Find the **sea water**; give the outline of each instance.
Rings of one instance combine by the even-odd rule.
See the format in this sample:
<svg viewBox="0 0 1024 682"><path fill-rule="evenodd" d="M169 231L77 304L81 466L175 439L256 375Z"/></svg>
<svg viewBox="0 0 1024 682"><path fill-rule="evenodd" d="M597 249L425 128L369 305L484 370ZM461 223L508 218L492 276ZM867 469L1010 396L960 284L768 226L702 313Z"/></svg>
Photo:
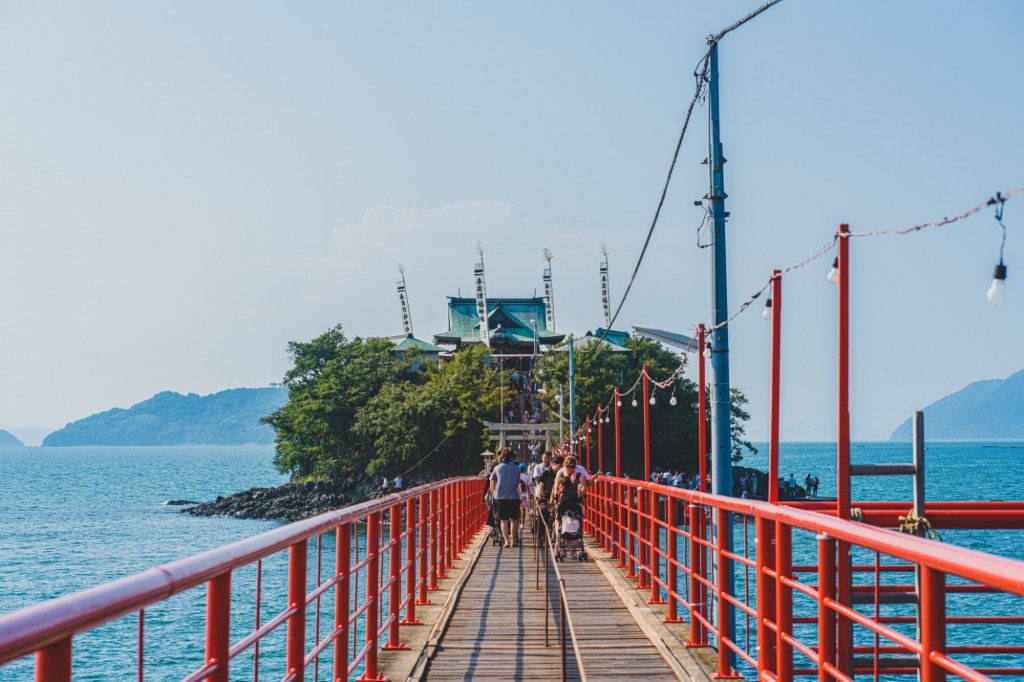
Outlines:
<svg viewBox="0 0 1024 682"><path fill-rule="evenodd" d="M206 501L251 487L278 485L286 480L273 468L271 447L188 447L0 448L0 614L124 576L269 530L280 524L268 521L191 517L164 503L174 499ZM1024 443L933 443L927 447L927 500L1024 500ZM177 680L202 665L205 592L201 587L146 610L144 659L147 680ZM135 679L137 618L132 615L75 638L75 680ZM790 443L781 447L781 474L794 473L800 483L808 472L820 478L819 496L834 494L835 445L820 443ZM1024 560L1023 531L944 531L946 541ZM233 640L251 630L254 620L255 569L249 568L233 575ZM287 557L283 554L263 563L262 621L284 608ZM910 499L913 488L910 477L856 479L853 484L854 499ZM857 463L910 461L910 444L856 443L850 457ZM261 649L261 668L275 678L282 672L283 631L278 631ZM0 667L0 681L31 679L31 661ZM749 455L741 464L764 469L768 450L759 443L759 455ZM1022 626L1008 626L1000 639L1024 640ZM322 552L328 567L334 551L327 537ZM310 554L310 585L315 577L315 545ZM251 665L251 656L242 655L238 666Z"/></svg>

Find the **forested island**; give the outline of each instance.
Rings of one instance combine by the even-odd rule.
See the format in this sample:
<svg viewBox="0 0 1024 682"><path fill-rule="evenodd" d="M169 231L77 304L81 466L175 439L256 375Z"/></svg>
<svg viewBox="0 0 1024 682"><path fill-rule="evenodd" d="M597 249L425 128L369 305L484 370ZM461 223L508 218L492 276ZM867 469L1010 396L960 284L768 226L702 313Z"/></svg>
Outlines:
<svg viewBox="0 0 1024 682"><path fill-rule="evenodd" d="M116 408L75 421L47 436L42 443L44 447L67 446L118 446L271 444L274 439L274 429L261 422L261 418L282 406L287 400L287 389L283 387L237 388L202 396L192 393L186 395L165 391L126 409Z"/></svg>
<svg viewBox="0 0 1024 682"><path fill-rule="evenodd" d="M193 514L293 520L382 493L381 480L401 475L407 487L451 475L477 474L482 467L481 452L490 446L484 421L499 421L526 381L538 388L535 393L543 420L555 421L559 410L554 389L568 380L568 354L555 349L540 355L532 369L513 371L499 363L482 343L464 346L445 361L429 360L415 348L399 348L391 338L347 338L340 325L307 342L291 342L288 349L295 363L284 378L288 399L262 419L276 431L274 465L293 482L277 489L252 489L182 511ZM608 344L595 344L588 352L576 354L576 394L581 413L594 409L600 401L606 401L616 385L633 383L645 363L654 378L669 378L680 365L680 357L654 341L635 336L623 341L627 352L609 350ZM650 405L652 466L696 468L698 447L697 385L680 373L657 390L662 399ZM643 410L624 401L620 411L622 467L634 477L643 475ZM744 435L746 397L733 389L733 460L741 460L744 450L754 450Z"/></svg>

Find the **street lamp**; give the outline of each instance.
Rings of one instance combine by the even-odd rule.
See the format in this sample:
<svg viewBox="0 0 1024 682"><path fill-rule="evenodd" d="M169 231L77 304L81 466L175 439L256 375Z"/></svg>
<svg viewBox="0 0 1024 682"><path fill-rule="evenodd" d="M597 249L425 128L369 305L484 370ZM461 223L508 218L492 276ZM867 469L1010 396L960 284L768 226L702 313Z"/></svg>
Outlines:
<svg viewBox="0 0 1024 682"><path fill-rule="evenodd" d="M539 339L538 334L537 323L536 319L531 319L530 322L532 326L533 330L534 348L534 358L539 355Z"/></svg>
<svg viewBox="0 0 1024 682"><path fill-rule="evenodd" d="M563 391L561 385L559 385L555 398L559 406L559 439L561 443L564 439L563 429L564 421L563 417L564 397Z"/></svg>

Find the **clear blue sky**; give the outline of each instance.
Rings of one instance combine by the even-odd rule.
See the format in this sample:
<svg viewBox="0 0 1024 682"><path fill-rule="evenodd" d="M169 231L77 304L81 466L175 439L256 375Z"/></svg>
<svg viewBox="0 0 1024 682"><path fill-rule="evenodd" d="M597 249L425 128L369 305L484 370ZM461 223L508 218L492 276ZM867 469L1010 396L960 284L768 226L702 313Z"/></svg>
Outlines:
<svg viewBox="0 0 1024 682"><path fill-rule="evenodd" d="M476 240L485 245L491 295L528 295L541 286L541 248L554 250L558 328L582 332L601 323L598 272L601 241L611 250L613 296L618 297L640 248L692 87L691 71L705 49L704 37L755 7L757 2L586 2L553 3L0 2L0 330L0 424L53 427L112 406L127 406L163 389L201 392L279 381L288 364L285 346L341 322L352 335L400 333L395 262L406 265L416 332L425 339L446 327L445 295L470 292ZM723 130L729 203L730 298L734 307L776 268L799 259L847 221L856 229L899 227L961 211L999 190L1024 185L1023 5L1016 2L820 2L788 0L725 39L721 47ZM1003 377L1024 367L1024 199L1007 204L1009 302L998 309L984 300L1000 238L990 212L930 235L857 241L853 247L853 432L856 439L885 437L908 413L977 378ZM705 107L685 145L664 218L621 320L625 323L685 330L708 317L708 253L694 246L701 213L691 202L707 192ZM783 438L827 437L835 423L835 294L823 261L786 279ZM733 379L750 397L754 437L766 434L769 328L755 309L732 327Z"/></svg>

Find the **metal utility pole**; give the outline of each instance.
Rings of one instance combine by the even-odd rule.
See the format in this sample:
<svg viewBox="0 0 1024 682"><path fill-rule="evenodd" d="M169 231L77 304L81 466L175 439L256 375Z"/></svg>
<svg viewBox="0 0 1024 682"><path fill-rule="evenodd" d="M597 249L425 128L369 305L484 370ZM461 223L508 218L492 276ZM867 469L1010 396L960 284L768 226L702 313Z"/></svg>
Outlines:
<svg viewBox="0 0 1024 682"><path fill-rule="evenodd" d="M725 228L728 214L725 210L724 163L720 138L717 42L712 41L710 49L709 100L711 133L709 154L710 192L708 196L713 228L713 258L711 266L712 290L712 318L714 327L711 335L712 353L711 361L712 377L711 398L712 402L711 427L712 493L722 495L732 495L731 466L731 431L730 426L731 410L728 344L728 326L723 324L728 319L727 290L726 248Z"/></svg>
<svg viewBox="0 0 1024 682"><path fill-rule="evenodd" d="M731 407L728 345L728 312L725 226L728 215L725 209L724 159L720 137L720 124L717 41L711 37L709 55L709 90L710 144L709 155L710 191L708 197L713 228L713 257L711 267L712 289L712 309L711 360L712 376L711 399L712 403L711 424L712 493L726 496L732 496L731 447ZM732 637L735 630L735 614L731 605L724 601L719 605L718 642L721 669L730 669L735 666L735 658L722 641ZM732 550L732 522L730 513L714 521L714 534L720 546ZM718 559L719 586L731 592L733 584L733 571L723 570L723 561Z"/></svg>
<svg viewBox="0 0 1024 682"><path fill-rule="evenodd" d="M570 334L568 339L569 343L569 406L570 436L575 443L576 436L575 378L574 336ZM574 443L572 450L574 455L576 452L576 448Z"/></svg>

